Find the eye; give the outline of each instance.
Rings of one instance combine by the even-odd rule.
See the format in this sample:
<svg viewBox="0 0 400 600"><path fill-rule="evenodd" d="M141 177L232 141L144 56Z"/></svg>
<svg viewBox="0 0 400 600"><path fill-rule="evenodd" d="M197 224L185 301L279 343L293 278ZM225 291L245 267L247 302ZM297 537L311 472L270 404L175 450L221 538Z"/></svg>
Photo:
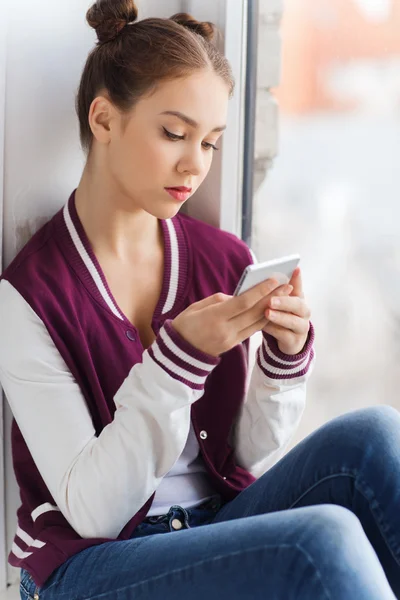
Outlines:
<svg viewBox="0 0 400 600"><path fill-rule="evenodd" d="M163 130L166 137L171 140L174 141L184 140L186 136L180 136L169 131L164 127L163 126ZM203 142L202 144L205 149L208 150L212 149L215 151L220 150L216 146L212 144L207 142Z"/></svg>
<svg viewBox="0 0 400 600"><path fill-rule="evenodd" d="M220 150L214 145L210 143L204 142L203 141L203 146L206 150L210 150L211 148L215 151L216 151Z"/></svg>
<svg viewBox="0 0 400 600"><path fill-rule="evenodd" d="M167 138L168 137L170 139L175 141L184 139L184 136L181 136L174 134L166 129L167 128L163 127L164 132Z"/></svg>

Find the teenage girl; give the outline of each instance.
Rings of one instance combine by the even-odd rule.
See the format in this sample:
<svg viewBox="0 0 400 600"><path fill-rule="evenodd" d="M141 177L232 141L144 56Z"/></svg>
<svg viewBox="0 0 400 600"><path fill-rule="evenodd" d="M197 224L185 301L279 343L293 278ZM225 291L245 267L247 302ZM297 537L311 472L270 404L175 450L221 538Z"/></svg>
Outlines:
<svg viewBox="0 0 400 600"><path fill-rule="evenodd" d="M204 181L226 126L228 102L234 87L230 65L212 43L213 26L183 14L137 22L137 8L131 0L102 0L93 5L87 16L99 39L84 68L77 99L81 140L88 159L79 184L61 210L32 238L2 275L0 286L0 380L13 412L12 445L14 468L21 495L16 534L8 562L21 569L21 599L50 600L222 600L311 600L388 600L400 595L400 417L394 409L382 406L350 413L331 421L283 455L304 411L306 381L314 365L313 330L298 268L286 287L270 279L238 297L232 295L244 268L254 261L250 249L238 237L179 213L179 209ZM249 336L263 331L253 372L248 374Z"/></svg>

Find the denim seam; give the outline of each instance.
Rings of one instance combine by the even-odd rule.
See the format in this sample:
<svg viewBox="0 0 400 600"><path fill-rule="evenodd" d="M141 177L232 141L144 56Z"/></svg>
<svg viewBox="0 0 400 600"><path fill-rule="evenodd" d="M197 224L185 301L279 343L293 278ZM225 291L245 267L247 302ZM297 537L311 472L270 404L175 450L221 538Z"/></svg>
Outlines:
<svg viewBox="0 0 400 600"><path fill-rule="evenodd" d="M369 492L372 498L379 507L379 504L372 490L364 481L355 482L355 487L363 497L367 500L369 507L370 511L383 538L393 558L398 565L400 565L400 561L398 557L396 552L392 549L391 544L387 537L387 532L390 531L390 527L385 523L381 515L372 508L371 504L371 500L357 484L359 483L361 487L362 485Z"/></svg>
<svg viewBox="0 0 400 600"><path fill-rule="evenodd" d="M337 473L325 477L310 487L290 506L289 509L291 509L308 493L316 487L329 479L337 477L350 477L354 479L356 489L364 498L367 502L372 515L377 526L386 544L396 563L400 565L400 562L391 546L391 544L387 538L385 530L387 528L377 514L376 516L373 507L372 509L370 499L357 484L357 477L351 473ZM370 492L373 499L379 505L375 496L371 488L367 485L360 481Z"/></svg>
<svg viewBox="0 0 400 600"><path fill-rule="evenodd" d="M248 553L271 549L287 548L291 549L295 548L301 552L306 560L310 563L315 570L319 581L326 596L327 600L331 600L331 596L327 592L323 583L319 572L311 558L303 548L297 544L280 544L276 545L264 545L244 550L216 556L211 559L208 559L194 563L182 568L173 570L158 576L146 579L135 584L130 585L111 591L114 595L127 589L132 590L144 584L158 580L184 571L190 568L197 567L204 564L216 561L237 555L242 555ZM79 600L99 600L106 597L111 592L106 592L99 595L82 598Z"/></svg>
<svg viewBox="0 0 400 600"><path fill-rule="evenodd" d="M28 600L33 600L33 599L30 593L26 588L23 583L20 583L20 588L22 588L22 589L27 596L28 598Z"/></svg>
<svg viewBox="0 0 400 600"><path fill-rule="evenodd" d="M328 600L331 600L331 596L326 589L324 584L323 583L319 570L315 564L310 554L303 548L297 544L295 544L296 548L298 548L299 551L303 553L306 558L311 564L315 570L317 576L320 582L322 588Z"/></svg>
<svg viewBox="0 0 400 600"><path fill-rule="evenodd" d="M337 473L325 477L321 479L317 482L311 486L296 499L289 507L289 509L291 509L307 494L315 488L322 483L323 483L328 480L333 478L346 476L347 477L352 477L355 479L354 475L350 473Z"/></svg>

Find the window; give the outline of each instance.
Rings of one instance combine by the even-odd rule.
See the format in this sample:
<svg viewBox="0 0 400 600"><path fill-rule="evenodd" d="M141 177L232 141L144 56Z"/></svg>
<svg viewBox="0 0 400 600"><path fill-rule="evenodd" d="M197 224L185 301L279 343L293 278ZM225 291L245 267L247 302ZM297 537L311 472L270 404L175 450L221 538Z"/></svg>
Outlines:
<svg viewBox="0 0 400 600"><path fill-rule="evenodd" d="M252 246L260 261L296 252L301 253L305 293L313 314L312 319L316 328L317 365L309 384L308 405L296 442L325 421L346 411L370 405L384 403L400 408L398 393L400 382L398 363L400 356L400 61L400 2L384 0L286 0L281 26L282 58L280 83L273 91L280 109L279 152L265 179L254 193L252 227Z"/></svg>

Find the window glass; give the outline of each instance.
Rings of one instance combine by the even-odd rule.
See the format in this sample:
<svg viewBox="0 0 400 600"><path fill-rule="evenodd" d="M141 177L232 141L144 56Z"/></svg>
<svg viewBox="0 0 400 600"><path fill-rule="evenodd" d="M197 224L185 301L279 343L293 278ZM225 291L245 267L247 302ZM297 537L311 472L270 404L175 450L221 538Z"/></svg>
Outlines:
<svg viewBox="0 0 400 600"><path fill-rule="evenodd" d="M279 105L279 146L278 155L263 182L254 194L252 245L260 261L296 252L301 253L305 295L312 310L312 319L316 329L317 364L308 389L308 406L295 442L319 425L338 414L368 405L385 403L400 407L400 213L400 2L387 0L286 0L281 28L282 50L282 67L280 85L272 91Z"/></svg>

